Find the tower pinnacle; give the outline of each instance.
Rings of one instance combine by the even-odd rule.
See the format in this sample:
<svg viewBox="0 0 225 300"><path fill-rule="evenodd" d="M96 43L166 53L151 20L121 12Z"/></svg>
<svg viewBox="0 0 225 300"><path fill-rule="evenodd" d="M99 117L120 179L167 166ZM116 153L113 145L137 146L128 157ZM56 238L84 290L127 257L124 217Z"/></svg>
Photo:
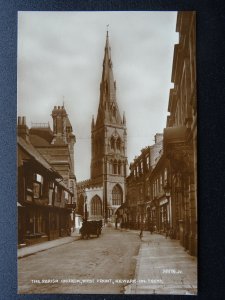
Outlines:
<svg viewBox="0 0 225 300"><path fill-rule="evenodd" d="M102 76L100 87L100 98L97 118L96 119L96 126L100 126L103 124L118 124L118 125L122 124L122 121L116 99L116 85L114 79L112 62L111 57L111 50L109 41L108 26L107 26L106 39L104 53Z"/></svg>

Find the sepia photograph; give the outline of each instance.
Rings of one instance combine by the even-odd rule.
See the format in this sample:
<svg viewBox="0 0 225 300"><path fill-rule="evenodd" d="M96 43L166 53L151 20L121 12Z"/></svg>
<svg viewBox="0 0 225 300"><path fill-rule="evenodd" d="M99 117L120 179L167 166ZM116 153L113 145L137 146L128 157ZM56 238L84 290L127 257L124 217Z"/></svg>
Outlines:
<svg viewBox="0 0 225 300"><path fill-rule="evenodd" d="M198 295L197 273L198 265L197 137L196 54L196 11L18 11L17 66L17 217L18 224L17 253L17 294L121 294Z"/></svg>

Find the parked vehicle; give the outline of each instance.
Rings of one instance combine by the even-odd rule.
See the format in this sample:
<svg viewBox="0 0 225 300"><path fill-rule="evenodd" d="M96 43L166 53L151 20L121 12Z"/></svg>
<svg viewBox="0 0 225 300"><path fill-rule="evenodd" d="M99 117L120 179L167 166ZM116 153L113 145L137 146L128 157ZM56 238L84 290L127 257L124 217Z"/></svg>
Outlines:
<svg viewBox="0 0 225 300"><path fill-rule="evenodd" d="M81 238L84 239L86 238L89 239L91 235L96 235L98 238L101 233L102 227L102 220L94 221L86 221L86 219L83 223L81 228L80 229Z"/></svg>

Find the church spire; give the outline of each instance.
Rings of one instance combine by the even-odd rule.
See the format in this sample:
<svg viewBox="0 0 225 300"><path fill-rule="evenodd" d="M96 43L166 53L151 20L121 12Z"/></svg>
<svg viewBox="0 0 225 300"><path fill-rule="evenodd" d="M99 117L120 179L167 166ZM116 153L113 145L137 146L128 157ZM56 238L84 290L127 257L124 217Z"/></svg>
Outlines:
<svg viewBox="0 0 225 300"><path fill-rule="evenodd" d="M102 72L100 87L100 96L97 117L92 119L91 134L91 151L92 155L91 164L91 179L93 179L95 183L98 182L103 186L103 203L107 203L106 210L109 202L112 201L112 195L107 194L109 190L112 190L112 185L116 186L116 182L124 188L125 183L127 159L126 154L126 124L125 116L121 115L120 114L116 98L116 83L114 80L111 53L109 33L107 29L104 48Z"/></svg>
<svg viewBox="0 0 225 300"><path fill-rule="evenodd" d="M96 125L109 124L122 124L122 121L118 107L116 99L116 82L114 81L112 61L111 58L111 49L109 41L109 33L107 28L106 36L106 40L105 44L103 64L102 77L100 87L100 99L98 111L98 115L96 121Z"/></svg>
<svg viewBox="0 0 225 300"><path fill-rule="evenodd" d="M110 54L111 49L109 43L109 37L108 26L110 25L107 25L106 39L105 48L105 56L106 58L106 54L108 54L108 57L111 61L111 52ZM105 58L104 59L105 62Z"/></svg>

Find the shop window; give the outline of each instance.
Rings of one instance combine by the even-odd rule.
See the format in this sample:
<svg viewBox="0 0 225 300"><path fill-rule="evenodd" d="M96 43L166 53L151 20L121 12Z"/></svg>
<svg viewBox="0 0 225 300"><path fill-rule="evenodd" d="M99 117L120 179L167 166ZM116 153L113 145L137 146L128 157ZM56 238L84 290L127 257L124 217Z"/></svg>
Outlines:
<svg viewBox="0 0 225 300"><path fill-rule="evenodd" d="M34 199L38 199L41 198L42 194L43 182L43 177L39 174L35 173L34 175L33 188L33 197Z"/></svg>
<svg viewBox="0 0 225 300"><path fill-rule="evenodd" d="M55 186L55 199L57 202L61 202L62 191L59 186Z"/></svg>
<svg viewBox="0 0 225 300"><path fill-rule="evenodd" d="M34 182L33 185L33 198L37 199L41 198L41 184L38 182Z"/></svg>
<svg viewBox="0 0 225 300"><path fill-rule="evenodd" d="M64 191L64 198L66 203L69 203L69 193L66 191Z"/></svg>

